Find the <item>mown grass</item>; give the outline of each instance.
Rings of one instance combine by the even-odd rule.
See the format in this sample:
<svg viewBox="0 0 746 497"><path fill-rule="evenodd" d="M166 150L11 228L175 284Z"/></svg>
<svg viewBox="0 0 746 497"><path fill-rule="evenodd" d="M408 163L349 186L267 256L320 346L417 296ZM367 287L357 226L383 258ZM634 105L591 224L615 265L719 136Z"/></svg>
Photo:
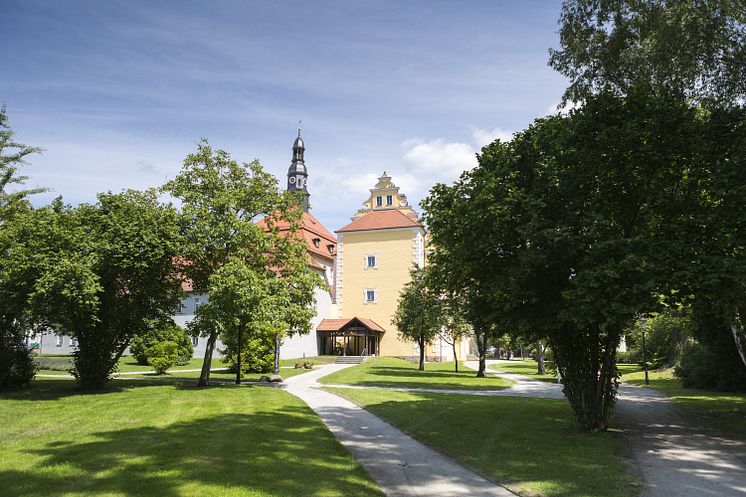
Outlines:
<svg viewBox="0 0 746 497"><path fill-rule="evenodd" d="M693 415L700 422L704 425L713 427L728 435L746 441L746 394L720 392L687 388L682 387L681 380L673 376L673 370L669 369L655 370L649 372L650 387L670 396L674 405L682 408ZM644 372L638 364L620 364L619 368L622 373L621 380L630 384L644 386Z"/></svg>
<svg viewBox="0 0 746 497"><path fill-rule="evenodd" d="M383 387L446 389L490 390L504 389L510 386L513 382L505 379L492 376L476 379L474 371L461 365L458 373L454 372L454 362L434 363L428 363L424 372L418 370L418 364L399 359L386 357L374 357L359 365L341 370L321 378L317 381L326 384L336 384Z"/></svg>
<svg viewBox="0 0 746 497"><path fill-rule="evenodd" d="M481 474L499 481L522 496L563 497L630 497L638 494L637 481L626 475L623 460L623 444L616 433L581 433L566 401L562 400L509 397L490 397L433 393L388 391L371 389L326 388L352 401L427 444L461 461Z"/></svg>
<svg viewBox="0 0 746 497"><path fill-rule="evenodd" d="M543 375L538 374L537 362L532 359L516 359L489 366L490 369L497 372L502 372L523 375L539 381L555 382L557 381L556 374L551 371L547 371L547 374Z"/></svg>
<svg viewBox="0 0 746 497"><path fill-rule="evenodd" d="M115 381L107 390L93 394L82 394L73 381L36 380L30 390L0 396L0 492L4 497L81 496L169 497L194 496L198 497L343 496L383 496L376 484L330 433L319 419L302 401L276 388L225 385L200 390L180 381L162 382Z"/></svg>
<svg viewBox="0 0 746 497"><path fill-rule="evenodd" d="M280 361L281 370L280 374L283 378L297 375L309 371L302 368L294 368L295 363L309 362L315 366L333 363L336 356L317 356L303 359L286 359ZM122 373L131 373L142 372L144 376L152 376L148 373L153 369L148 365L141 365L131 356L124 356L119 360L117 372ZM41 356L45 357L53 357L57 362L62 361L69 363L67 366L54 369L40 369L36 374L69 376L68 370L72 365L69 356ZM174 366L171 371L179 371L193 369L201 369L203 362L203 358L192 358L187 364ZM170 376L177 378L197 378L200 373L190 372L170 373ZM235 378L235 375L227 374L217 371L212 371L211 376L218 379L224 378ZM211 365L213 369L225 368L226 364L219 358L214 358ZM262 374L251 374L244 377L247 381L257 381ZM142 375L127 375L129 377L138 378Z"/></svg>

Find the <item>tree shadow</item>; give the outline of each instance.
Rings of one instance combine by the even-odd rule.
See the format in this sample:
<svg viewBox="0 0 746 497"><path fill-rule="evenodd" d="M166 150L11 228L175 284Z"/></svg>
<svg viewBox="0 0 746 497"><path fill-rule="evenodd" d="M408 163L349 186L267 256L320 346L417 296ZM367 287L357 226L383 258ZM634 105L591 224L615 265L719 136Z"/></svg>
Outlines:
<svg viewBox="0 0 746 497"><path fill-rule="evenodd" d="M161 426L116 429L90 434L85 441L68 440L52 442L40 449L26 451L39 457L38 464L26 471L10 469L0 470L0 487L4 496L38 497L82 492L87 495L121 495L131 497L166 497L210 495L261 495L284 496L317 495L343 495L356 496L381 495L375 485L316 417L307 408L290 406L251 413L230 413Z"/></svg>
<svg viewBox="0 0 746 497"><path fill-rule="evenodd" d="M434 389L485 390L497 390L507 388L509 386L499 384L505 380L502 380L495 377L475 378L476 372L470 370L457 372L453 371L435 371L429 370L421 371L412 368L395 366L377 366L373 365L365 373L366 377L356 379L348 384L364 386L395 387ZM330 378L328 382L334 382Z"/></svg>

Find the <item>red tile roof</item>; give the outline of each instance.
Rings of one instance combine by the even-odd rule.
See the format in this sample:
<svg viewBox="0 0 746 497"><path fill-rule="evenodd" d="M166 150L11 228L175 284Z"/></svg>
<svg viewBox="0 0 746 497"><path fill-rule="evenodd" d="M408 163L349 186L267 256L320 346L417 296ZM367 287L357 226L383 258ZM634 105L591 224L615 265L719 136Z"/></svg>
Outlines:
<svg viewBox="0 0 746 497"><path fill-rule="evenodd" d="M400 211L395 209L387 210L372 211L357 219L335 232L340 233L359 231L376 230L396 228L415 227L421 227L420 223Z"/></svg>
<svg viewBox="0 0 746 497"><path fill-rule="evenodd" d="M299 232L306 242L309 252L332 261L336 252L336 237L323 226L314 216L307 212L303 212L300 222L301 227ZM290 227L289 223L283 219L274 223L280 232L285 232L289 231ZM261 220L256 224L266 229L267 224L265 220Z"/></svg>
<svg viewBox="0 0 746 497"><path fill-rule="evenodd" d="M371 319L356 317L351 318L333 319L323 319L317 327L317 331L339 331L355 320L356 320L372 331L385 332L385 330Z"/></svg>

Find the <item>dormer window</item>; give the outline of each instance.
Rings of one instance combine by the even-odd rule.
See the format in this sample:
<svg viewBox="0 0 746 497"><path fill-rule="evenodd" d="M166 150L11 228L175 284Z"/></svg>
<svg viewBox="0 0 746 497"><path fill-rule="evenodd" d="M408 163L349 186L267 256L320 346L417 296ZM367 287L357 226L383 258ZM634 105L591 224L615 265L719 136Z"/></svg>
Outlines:
<svg viewBox="0 0 746 497"><path fill-rule="evenodd" d="M383 200L382 196L377 196L376 199L376 205L377 207L381 207L383 204Z"/></svg>
<svg viewBox="0 0 746 497"><path fill-rule="evenodd" d="M313 238L312 242L313 242L314 247L319 248L320 246L320 238Z"/></svg>
<svg viewBox="0 0 746 497"><path fill-rule="evenodd" d="M389 206L393 205L393 196L391 195L387 195L386 198L386 205Z"/></svg>

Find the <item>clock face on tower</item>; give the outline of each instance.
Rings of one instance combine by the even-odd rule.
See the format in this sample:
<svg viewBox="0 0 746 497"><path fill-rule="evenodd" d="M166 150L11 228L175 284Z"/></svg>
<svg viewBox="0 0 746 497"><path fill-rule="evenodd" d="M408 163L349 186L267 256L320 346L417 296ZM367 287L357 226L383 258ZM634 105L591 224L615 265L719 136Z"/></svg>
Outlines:
<svg viewBox="0 0 746 497"><path fill-rule="evenodd" d="M289 181L291 184L295 184L296 180L297 179L293 176L292 175L289 179Z"/></svg>

